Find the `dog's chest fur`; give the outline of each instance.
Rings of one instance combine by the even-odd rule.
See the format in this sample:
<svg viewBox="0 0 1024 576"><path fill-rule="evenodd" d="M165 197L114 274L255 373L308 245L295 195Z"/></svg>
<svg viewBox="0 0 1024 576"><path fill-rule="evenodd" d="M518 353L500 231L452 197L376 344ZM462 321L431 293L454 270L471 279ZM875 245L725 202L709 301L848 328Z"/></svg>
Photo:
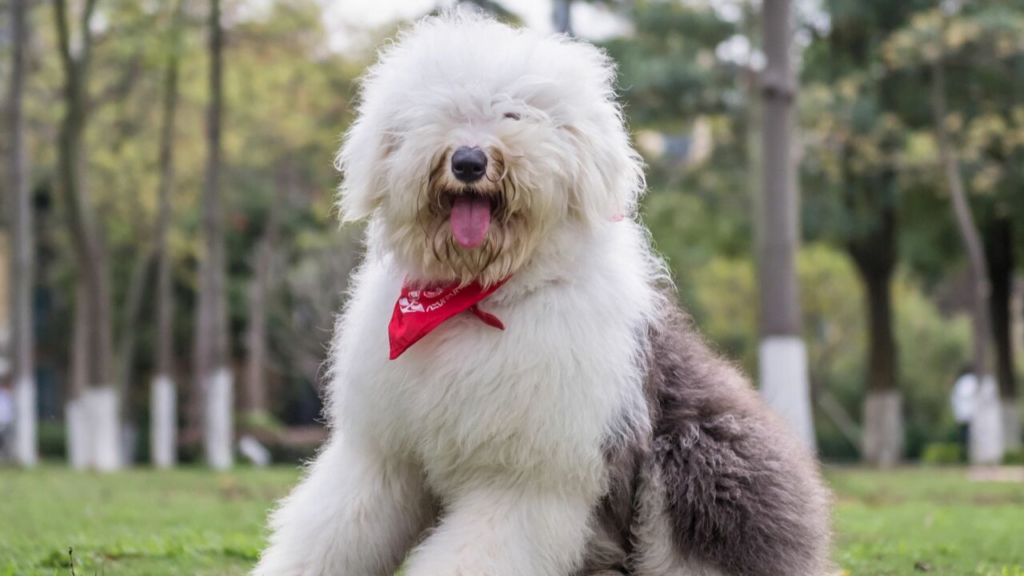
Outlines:
<svg viewBox="0 0 1024 576"><path fill-rule="evenodd" d="M334 424L343 432L371 440L379 451L420 461L432 487L442 495L465 484L528 475L532 482L549 480L556 487L570 479L587 490L600 491L604 478L603 445L626 428L648 423L642 391L640 336L653 298L641 254L629 254L632 243L617 237L599 257L565 251L550 258L547 266L521 272L480 306L503 320L504 332L488 326L466 313L447 321L395 361L387 360L387 325L403 278L385 263L370 262L361 274L335 348L336 390L332 390ZM633 233L627 224L618 233Z"/></svg>

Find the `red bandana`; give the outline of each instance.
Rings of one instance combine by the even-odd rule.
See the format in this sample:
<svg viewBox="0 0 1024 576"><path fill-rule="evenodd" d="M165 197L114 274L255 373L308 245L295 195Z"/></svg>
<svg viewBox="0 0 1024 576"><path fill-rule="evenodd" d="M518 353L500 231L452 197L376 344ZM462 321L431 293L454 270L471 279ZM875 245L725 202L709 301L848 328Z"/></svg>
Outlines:
<svg viewBox="0 0 1024 576"><path fill-rule="evenodd" d="M449 318L468 310L474 314L487 325L504 330L504 325L497 317L479 309L477 304L500 288L508 279L504 279L486 288L477 282L462 286L456 283L441 288L431 289L411 289L407 284L403 284L401 294L395 306L392 318L389 325L390 359L395 360L410 347Z"/></svg>

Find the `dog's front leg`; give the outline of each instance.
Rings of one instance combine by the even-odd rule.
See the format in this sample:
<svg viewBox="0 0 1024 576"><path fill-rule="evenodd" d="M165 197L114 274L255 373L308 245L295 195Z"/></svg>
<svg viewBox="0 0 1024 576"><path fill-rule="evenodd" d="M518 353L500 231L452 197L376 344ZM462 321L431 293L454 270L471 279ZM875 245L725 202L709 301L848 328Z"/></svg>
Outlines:
<svg viewBox="0 0 1024 576"><path fill-rule="evenodd" d="M539 489L531 486L512 485L504 487L489 486L474 490L455 498L437 530L414 551L405 570L405 576L564 576L571 573L580 561L589 531L587 524L593 504L589 498L563 490Z"/></svg>
<svg viewBox="0 0 1024 576"><path fill-rule="evenodd" d="M433 509L423 487L420 471L411 465L389 461L369 447L351 444L337 434L318 457L306 477L282 503L271 519L273 534L252 576L391 576L423 530L433 518Z"/></svg>

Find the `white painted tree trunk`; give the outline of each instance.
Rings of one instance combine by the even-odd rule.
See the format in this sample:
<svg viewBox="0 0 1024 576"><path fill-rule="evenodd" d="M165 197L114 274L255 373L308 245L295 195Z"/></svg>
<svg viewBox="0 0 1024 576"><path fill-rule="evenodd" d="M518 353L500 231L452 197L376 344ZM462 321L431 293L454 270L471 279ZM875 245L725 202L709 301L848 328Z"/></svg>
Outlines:
<svg viewBox="0 0 1024 576"><path fill-rule="evenodd" d="M230 468L233 462L232 440L233 432L233 388L232 376L228 368L222 366L212 374L206 383L205 425L207 429L204 435L205 451L207 463L212 469L223 470Z"/></svg>
<svg viewBox="0 0 1024 576"><path fill-rule="evenodd" d="M900 391L891 391L870 392L865 400L863 435L862 443L864 460L880 468L890 468L898 464L901 458L903 445L902 400Z"/></svg>
<svg viewBox="0 0 1024 576"><path fill-rule="evenodd" d="M25 0L14 0L9 3L11 43L10 91L5 128L10 134L8 151L9 169L4 183L13 199L8 228L11 233L10 274L9 328L11 332L10 355L14 385L15 422L13 444L13 455L16 463L25 467L34 466L38 460L36 427L37 423L34 354L33 304L32 297L35 274L33 220L26 136L26 124L23 106L27 71L28 32L27 15L29 2Z"/></svg>
<svg viewBox="0 0 1024 576"><path fill-rule="evenodd" d="M759 361L761 392L768 405L782 417L810 450L816 449L810 401L806 346L801 338L801 313L796 261L800 238L797 156L793 138L798 87L791 64L792 40L791 2L787 0L764 3L762 20L765 67L760 77L762 134L761 163L763 189L757 204L757 246L760 344Z"/></svg>
<svg viewBox="0 0 1024 576"><path fill-rule="evenodd" d="M805 344L801 338L793 336L768 336L761 341L759 349L760 359L759 363L760 373L761 392L764 399L791 427L807 446L813 448L815 444L813 423L808 399L810 395L807 366L807 353Z"/></svg>
<svg viewBox="0 0 1024 576"><path fill-rule="evenodd" d="M1016 451L1022 449L1022 440L1021 415L1020 408L1015 399L1011 398L1001 398L1001 417L1003 432L1004 449Z"/></svg>
<svg viewBox="0 0 1024 576"><path fill-rule="evenodd" d="M155 467L162 468L170 468L177 462L177 403L178 393L170 376L162 374L156 377L153 382L153 387L150 391L150 457Z"/></svg>
<svg viewBox="0 0 1024 576"><path fill-rule="evenodd" d="M969 447L970 460L972 464L983 465L1000 465L1004 451L1003 439L1002 410L998 389L995 380L990 374L983 378L982 383L976 394L975 410L972 418L970 430Z"/></svg>
<svg viewBox="0 0 1024 576"><path fill-rule="evenodd" d="M152 383L150 413L151 424L150 435L150 447L152 464L157 468L169 468L174 466L176 462L176 404L177 398L175 385L168 375L158 375Z"/></svg>
<svg viewBox="0 0 1024 576"><path fill-rule="evenodd" d="M16 383L14 390L14 397L16 414L14 436L14 454L15 460L19 465L28 467L36 465L38 460L37 441L36 392L34 379L30 376L20 378Z"/></svg>
<svg viewBox="0 0 1024 576"><path fill-rule="evenodd" d="M66 439L67 458L70 466L77 471L89 468L91 458L91 434L85 399L81 396L67 402L65 409Z"/></svg>
<svg viewBox="0 0 1024 576"><path fill-rule="evenodd" d="M117 391L115 387L109 386L91 387L85 391L85 402L87 409L88 426L90 430L91 450L90 467L98 471L112 471L120 469L122 465L121 457L120 426Z"/></svg>
<svg viewBox="0 0 1024 576"><path fill-rule="evenodd" d="M122 467L131 467L134 463L138 445L139 435L139 428L134 422L121 418L119 425L119 454L120 462ZM119 392L118 397L123 397Z"/></svg>
<svg viewBox="0 0 1024 576"><path fill-rule="evenodd" d="M573 34L571 17L572 11L572 0L554 0L553 5L553 23L556 33L571 35Z"/></svg>

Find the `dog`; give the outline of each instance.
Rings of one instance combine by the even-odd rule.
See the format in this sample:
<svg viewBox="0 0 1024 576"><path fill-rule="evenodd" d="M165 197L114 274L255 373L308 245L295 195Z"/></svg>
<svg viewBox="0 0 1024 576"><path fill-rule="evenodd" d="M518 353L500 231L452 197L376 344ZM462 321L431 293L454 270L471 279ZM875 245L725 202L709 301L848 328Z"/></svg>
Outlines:
<svg viewBox="0 0 1024 576"><path fill-rule="evenodd" d="M645 187L641 160L631 143L614 89L615 67L606 54L588 43L509 27L483 16L449 13L422 20L385 48L363 78L356 119L346 134L339 154L341 215L345 221L366 221L366 252L331 346L327 409L332 433L300 483L271 515L269 544L252 573L257 576L391 576L401 567L405 576L822 576L829 568L829 498L811 454L762 402L741 373L707 346L675 301L673 284L637 216L637 203Z"/></svg>

